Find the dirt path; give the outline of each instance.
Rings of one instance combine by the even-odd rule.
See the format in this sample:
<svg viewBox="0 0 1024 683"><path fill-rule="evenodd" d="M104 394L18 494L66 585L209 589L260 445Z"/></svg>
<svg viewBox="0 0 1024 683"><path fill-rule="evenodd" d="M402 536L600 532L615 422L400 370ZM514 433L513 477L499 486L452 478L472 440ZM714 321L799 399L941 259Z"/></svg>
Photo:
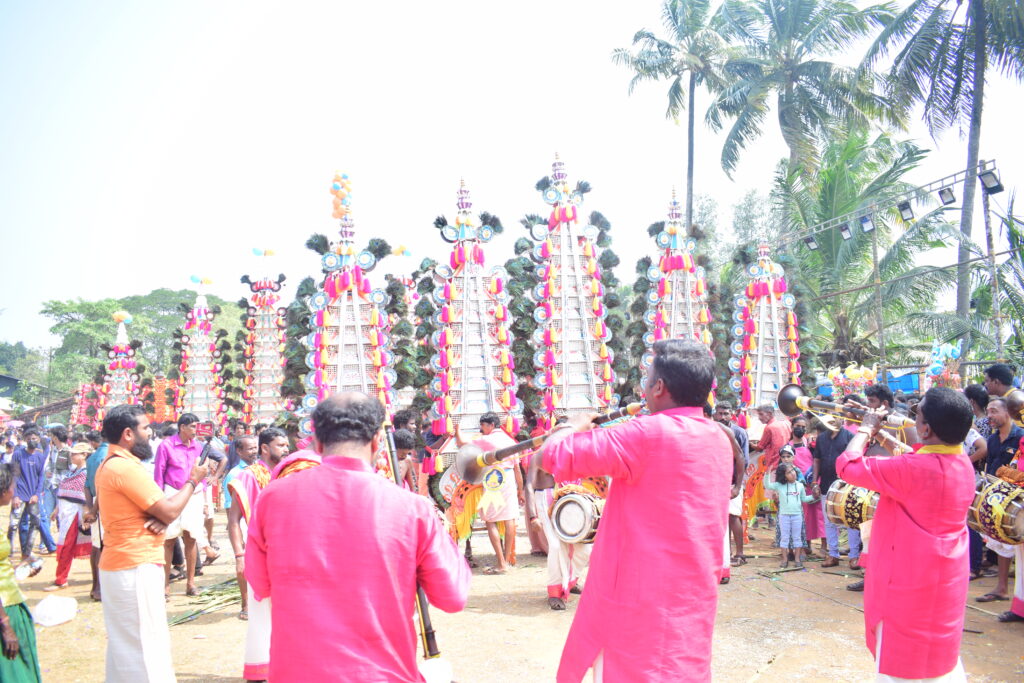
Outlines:
<svg viewBox="0 0 1024 683"><path fill-rule="evenodd" d="M862 594L845 591L845 585L856 579L826 573L814 562L808 571L780 574L774 581L757 573L777 567L777 556L760 540L747 553L765 556L733 571L732 581L721 588L714 644L713 672L715 681L863 681L872 678L872 660L863 643ZM432 611L442 653L452 664L459 682L553 681L563 643L575 611L575 601L566 612L553 612L546 607L544 558L520 554L518 568L506 576L486 576L475 570L468 607L457 615ZM89 600L89 562L77 560L72 571L69 588L57 594L77 598L80 612L75 620L51 629L37 629L44 681L102 681L105 639L101 605ZM241 670L245 625L236 618L237 606L171 628L173 655L179 681L238 681ZM993 616L968 608L966 628L981 633L964 633L962 655L971 681L1020 681L1024 675L1024 624L998 624ZM216 535L225 555L197 581L202 588L233 577L223 515L218 516ZM48 557L42 574L22 584L31 607L46 595L41 589L53 580L55 561ZM168 613L171 617L192 610L181 582L173 584ZM482 566L494 559L485 535L477 533L472 543ZM994 578L971 583L971 599L994 587ZM521 535L516 547L528 554L529 542ZM644 648L643 634L634 634L633 647ZM1002 611L1008 603L998 603L991 611Z"/></svg>

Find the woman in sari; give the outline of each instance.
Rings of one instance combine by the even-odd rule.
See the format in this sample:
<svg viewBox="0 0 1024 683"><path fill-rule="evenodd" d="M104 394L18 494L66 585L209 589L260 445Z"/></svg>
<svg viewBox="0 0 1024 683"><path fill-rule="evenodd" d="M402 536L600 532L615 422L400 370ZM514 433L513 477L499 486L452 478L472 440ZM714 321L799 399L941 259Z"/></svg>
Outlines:
<svg viewBox="0 0 1024 683"><path fill-rule="evenodd" d="M43 590L50 591L66 588L68 578L74 558L90 557L92 546L87 522L85 518L85 483L87 471L85 465L86 459L93 450L89 443L83 442L72 447L70 456L71 460L70 469L58 487L56 494L57 500L58 536L56 577L54 583Z"/></svg>
<svg viewBox="0 0 1024 683"><path fill-rule="evenodd" d="M9 540L5 534L0 534L0 645L2 649L0 659L0 681L7 683L40 683L41 677L35 635L34 623L30 611L24 603L25 599L15 580L14 569L9 560L11 550ZM14 495L14 483L13 470L10 464L0 464L0 508L10 505Z"/></svg>

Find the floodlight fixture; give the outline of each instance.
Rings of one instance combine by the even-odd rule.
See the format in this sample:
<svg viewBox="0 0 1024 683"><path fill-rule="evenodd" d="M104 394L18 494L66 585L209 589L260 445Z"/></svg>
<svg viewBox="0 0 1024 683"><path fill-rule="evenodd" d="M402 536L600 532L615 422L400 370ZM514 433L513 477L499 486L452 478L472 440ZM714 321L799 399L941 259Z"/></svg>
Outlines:
<svg viewBox="0 0 1024 683"><path fill-rule="evenodd" d="M953 204L956 200L953 190L949 187L943 187L938 191L938 195L940 200L943 205L948 205Z"/></svg>
<svg viewBox="0 0 1024 683"><path fill-rule="evenodd" d="M844 240L848 240L852 238L852 233L848 222L843 222L839 227L840 234Z"/></svg>
<svg viewBox="0 0 1024 683"><path fill-rule="evenodd" d="M820 247L812 235L808 235L804 240L805 244L809 250L814 251Z"/></svg>
<svg viewBox="0 0 1024 683"><path fill-rule="evenodd" d="M991 170L987 170L978 175L978 177L982 184L984 192L989 195L998 193L1003 191L1004 187L995 171Z"/></svg>
<svg viewBox="0 0 1024 683"><path fill-rule="evenodd" d="M903 220L907 222L913 220L914 214L911 205L909 201L903 201L897 205L897 207Z"/></svg>
<svg viewBox="0 0 1024 683"><path fill-rule="evenodd" d="M859 220L861 224L862 230L865 234L871 232L875 229L875 226L870 216L871 215L863 215Z"/></svg>

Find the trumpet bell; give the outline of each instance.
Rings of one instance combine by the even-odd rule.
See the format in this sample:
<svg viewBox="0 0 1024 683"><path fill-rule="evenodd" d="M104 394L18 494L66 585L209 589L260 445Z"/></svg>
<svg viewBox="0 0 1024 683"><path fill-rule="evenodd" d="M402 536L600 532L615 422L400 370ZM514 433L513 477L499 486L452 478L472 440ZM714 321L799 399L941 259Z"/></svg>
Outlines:
<svg viewBox="0 0 1024 683"><path fill-rule="evenodd" d="M462 479L472 485L479 484L483 470L478 461L479 457L484 453L480 447L470 443L467 443L460 447L456 454L454 464L456 471Z"/></svg>
<svg viewBox="0 0 1024 683"><path fill-rule="evenodd" d="M787 417L792 417L802 412L803 408L799 403L798 399L806 397L806 393L798 384L788 384L778 391L777 398L777 403L780 411Z"/></svg>

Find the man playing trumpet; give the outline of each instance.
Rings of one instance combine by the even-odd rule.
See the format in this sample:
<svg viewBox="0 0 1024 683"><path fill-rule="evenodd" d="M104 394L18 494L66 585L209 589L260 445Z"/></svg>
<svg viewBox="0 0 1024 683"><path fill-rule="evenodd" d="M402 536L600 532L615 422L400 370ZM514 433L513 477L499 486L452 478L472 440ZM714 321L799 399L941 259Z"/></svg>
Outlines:
<svg viewBox="0 0 1024 683"><path fill-rule="evenodd" d="M881 493L872 527L870 570L866 575L864 606L867 645L877 661L878 680L931 679L966 681L959 651L969 576L968 536L964 521L975 494L973 466L961 446L974 421L970 406L963 394L944 387L929 390L918 407L915 428L923 447L913 453L891 458L865 458L864 450L881 429L888 411L880 407L866 412L854 438L835 464L838 475L846 481Z"/></svg>
<svg viewBox="0 0 1024 683"><path fill-rule="evenodd" d="M538 456L532 459L530 480L534 480L538 466L563 481L593 476L611 476L612 482L591 557L587 587L582 597L564 649L557 677L560 683L580 681L593 666L595 680L710 680L711 643L716 607L722 543L726 528L733 464L729 442L721 427L703 416L702 408L712 387L715 363L706 346L695 341L671 340L657 341L645 388L649 416L641 416L610 429L593 430L593 413L576 416L557 428ZM644 634L644 644L637 646L635 635Z"/></svg>

